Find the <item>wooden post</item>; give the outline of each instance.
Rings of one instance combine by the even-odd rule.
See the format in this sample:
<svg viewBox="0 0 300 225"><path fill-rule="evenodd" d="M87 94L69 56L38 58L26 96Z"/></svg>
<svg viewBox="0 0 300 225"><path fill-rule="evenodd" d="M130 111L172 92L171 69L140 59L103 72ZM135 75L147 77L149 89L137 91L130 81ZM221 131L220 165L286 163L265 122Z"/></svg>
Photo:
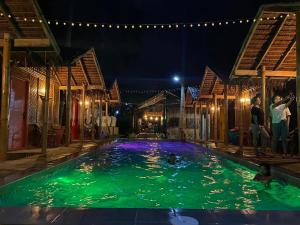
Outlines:
<svg viewBox="0 0 300 225"><path fill-rule="evenodd" d="M194 106L194 141L198 140L197 139L196 134L197 136L197 116L196 118L197 112L197 105L195 101Z"/></svg>
<svg viewBox="0 0 300 225"><path fill-rule="evenodd" d="M208 134L209 136L209 121L208 117L209 113L209 106L207 102L206 103L206 109L205 113L206 117L206 132L205 139L205 143L207 143L209 139Z"/></svg>
<svg viewBox="0 0 300 225"><path fill-rule="evenodd" d="M218 126L217 125L218 121L217 123L218 119L218 103L216 95L214 95L214 109L215 107L214 114L214 138L215 142L217 142L218 138L218 128L217 130Z"/></svg>
<svg viewBox="0 0 300 225"><path fill-rule="evenodd" d="M84 139L84 131L85 115L85 97L86 87L84 84L83 87L81 95L81 103L82 101L81 108L81 116L80 131L80 137L82 145L83 145Z"/></svg>
<svg viewBox="0 0 300 225"><path fill-rule="evenodd" d="M240 152L244 151L243 150L243 137L244 133L243 118L243 104L240 100L239 103L239 108L238 106L239 114L239 142ZM240 85L239 88L239 92L238 97L241 98L242 96L242 85Z"/></svg>
<svg viewBox="0 0 300 225"><path fill-rule="evenodd" d="M105 116L108 117L109 116L108 109L108 100L106 100L105 103Z"/></svg>
<svg viewBox="0 0 300 225"><path fill-rule="evenodd" d="M99 110L99 126L98 130L100 137L99 135L99 139L100 139L102 132L102 96L100 93L100 97Z"/></svg>
<svg viewBox="0 0 300 225"><path fill-rule="evenodd" d="M199 140L202 141L202 135L203 137L202 132L203 125L202 118L202 102L200 102L199 113Z"/></svg>
<svg viewBox="0 0 300 225"><path fill-rule="evenodd" d="M46 156L47 154L47 150L48 132L48 126L49 108L48 110L49 103L50 85L50 80L51 78L50 73L50 69L49 65L46 65L46 81L44 101L43 108L43 118L42 137L42 155Z"/></svg>
<svg viewBox="0 0 300 225"><path fill-rule="evenodd" d="M261 66L260 70L261 82L261 96L262 108L264 112L264 122L265 124L263 125L266 125L267 116L266 103L266 71L265 66Z"/></svg>
<svg viewBox="0 0 300 225"><path fill-rule="evenodd" d="M298 154L300 154L300 130L299 132L300 126L300 12L297 12L296 15L296 55L296 68L297 72L296 81L296 89L297 115L298 133Z"/></svg>
<svg viewBox="0 0 300 225"><path fill-rule="evenodd" d="M227 146L229 141L228 140L228 85L226 82L224 85L224 109L225 113L224 118L224 142L225 146Z"/></svg>
<svg viewBox="0 0 300 225"><path fill-rule="evenodd" d="M71 118L71 100L72 96L71 87L71 66L68 66L68 71L67 84L66 101L66 128L65 145L68 146L69 146L70 142Z"/></svg>
<svg viewBox="0 0 300 225"><path fill-rule="evenodd" d="M91 108L92 112L91 110L92 116L92 141L96 140L95 139L95 128L94 130L95 126L95 97L93 92L92 94L92 101Z"/></svg>
<svg viewBox="0 0 300 225"><path fill-rule="evenodd" d="M2 80L1 101L1 110L0 131L0 161L5 160L6 160L7 156L8 147L9 125L9 119L10 97L10 63L11 43L10 34L6 33L4 33L3 54L2 52L3 57L2 64Z"/></svg>

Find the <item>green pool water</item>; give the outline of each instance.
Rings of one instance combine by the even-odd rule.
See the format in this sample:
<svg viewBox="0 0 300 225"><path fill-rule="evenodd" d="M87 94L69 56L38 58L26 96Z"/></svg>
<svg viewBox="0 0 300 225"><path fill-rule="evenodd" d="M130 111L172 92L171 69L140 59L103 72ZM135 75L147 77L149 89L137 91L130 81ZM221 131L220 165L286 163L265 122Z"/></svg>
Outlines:
<svg viewBox="0 0 300 225"><path fill-rule="evenodd" d="M265 210L300 210L300 190L296 187L277 181L272 181L269 188L258 182L253 181L254 171L228 160L215 156L211 151L192 144L176 142L160 141L122 141L71 161L62 165L33 175L0 188L0 206L24 206L28 205L56 207L118 208L172 208L207 209L242 209ZM166 161L171 153L176 154L178 160L175 165L171 165Z"/></svg>

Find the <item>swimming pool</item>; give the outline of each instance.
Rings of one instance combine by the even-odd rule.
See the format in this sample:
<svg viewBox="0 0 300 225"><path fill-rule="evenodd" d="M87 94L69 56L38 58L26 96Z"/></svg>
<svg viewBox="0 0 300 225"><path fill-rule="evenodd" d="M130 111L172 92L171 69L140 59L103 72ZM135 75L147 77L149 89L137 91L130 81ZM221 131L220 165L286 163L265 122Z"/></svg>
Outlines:
<svg viewBox="0 0 300 225"><path fill-rule="evenodd" d="M228 160L215 155L210 150L188 143L164 141L131 141L123 140L53 168L41 172L1 187L0 192L0 206L24 206L28 205L50 207L74 207L97 208L176 208L199 209L242 209L265 210L300 210L300 189L274 180L268 188L258 182L253 181L254 171ZM167 163L170 153L176 154L178 162L174 165Z"/></svg>

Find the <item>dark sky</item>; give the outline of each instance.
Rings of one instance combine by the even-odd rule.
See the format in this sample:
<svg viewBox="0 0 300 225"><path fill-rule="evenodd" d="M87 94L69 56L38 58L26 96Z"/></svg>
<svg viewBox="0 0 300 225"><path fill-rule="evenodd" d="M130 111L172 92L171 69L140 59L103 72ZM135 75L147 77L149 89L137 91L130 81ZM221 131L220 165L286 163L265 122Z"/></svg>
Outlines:
<svg viewBox="0 0 300 225"><path fill-rule="evenodd" d="M178 30L169 31L165 30L148 31L132 30L127 31L123 29L114 31L88 28L73 28L72 33L72 47L83 48L95 47L105 79L109 82L118 77L121 89L140 89L138 90L173 88L177 86L171 80L172 74L180 74L185 76L188 85L198 85L206 64L220 72L223 76L227 76L233 65L243 41L249 29L249 25L243 24L224 27ZM244 18L253 18L261 4L279 2L281 1L255 0L184 0L106 0L45 0L39 1L46 18L63 20L71 17L76 21L84 21L112 23L161 23L184 22L196 22L208 20L220 20ZM60 45L66 45L67 41L68 31L65 27L51 27Z"/></svg>

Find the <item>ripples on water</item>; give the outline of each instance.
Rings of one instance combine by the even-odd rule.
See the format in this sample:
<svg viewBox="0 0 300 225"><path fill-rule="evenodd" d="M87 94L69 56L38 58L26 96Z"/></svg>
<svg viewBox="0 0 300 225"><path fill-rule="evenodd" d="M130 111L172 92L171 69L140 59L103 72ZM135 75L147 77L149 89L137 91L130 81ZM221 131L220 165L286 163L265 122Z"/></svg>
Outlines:
<svg viewBox="0 0 300 225"><path fill-rule="evenodd" d="M288 185L283 185L276 181L271 182L271 188L266 188L263 184L252 181L255 172L232 162L212 155L210 151L191 144L165 141L136 141L132 142L119 142L108 148L101 149L55 169L48 170L6 186L0 189L0 205L32 205L61 207L65 206L80 207L109 207L132 208L168 208L172 207L206 209L262 209L266 210L277 209L285 210L290 209L300 209L300 193L298 188ZM174 166L167 162L171 152L177 155L177 162Z"/></svg>

